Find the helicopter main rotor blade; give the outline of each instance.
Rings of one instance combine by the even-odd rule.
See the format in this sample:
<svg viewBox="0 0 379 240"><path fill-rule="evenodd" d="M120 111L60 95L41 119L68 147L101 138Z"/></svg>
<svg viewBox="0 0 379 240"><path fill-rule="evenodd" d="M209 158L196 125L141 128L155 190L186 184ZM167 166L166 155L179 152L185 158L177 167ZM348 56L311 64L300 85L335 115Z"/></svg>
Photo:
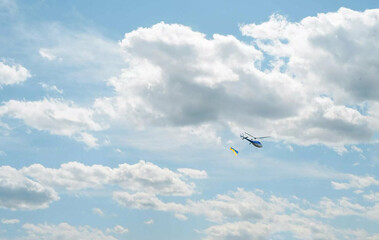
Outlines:
<svg viewBox="0 0 379 240"><path fill-rule="evenodd" d="M255 137L250 134L246 132L244 133L254 138L255 139L257 138Z"/></svg>
<svg viewBox="0 0 379 240"><path fill-rule="evenodd" d="M262 137L258 137L255 139L259 139L268 138L271 136L266 136Z"/></svg>

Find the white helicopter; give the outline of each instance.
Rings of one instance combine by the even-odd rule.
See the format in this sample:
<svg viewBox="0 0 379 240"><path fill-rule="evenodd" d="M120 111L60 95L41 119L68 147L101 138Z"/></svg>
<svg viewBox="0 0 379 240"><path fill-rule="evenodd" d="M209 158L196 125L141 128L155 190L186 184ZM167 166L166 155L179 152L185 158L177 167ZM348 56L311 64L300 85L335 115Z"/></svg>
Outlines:
<svg viewBox="0 0 379 240"><path fill-rule="evenodd" d="M246 140L250 143L248 144L253 144L254 146L258 148L262 148L263 146L261 142L256 139L261 139L271 137L269 136L259 137L255 137L250 134L246 132L244 133L243 133L239 136L244 140Z"/></svg>

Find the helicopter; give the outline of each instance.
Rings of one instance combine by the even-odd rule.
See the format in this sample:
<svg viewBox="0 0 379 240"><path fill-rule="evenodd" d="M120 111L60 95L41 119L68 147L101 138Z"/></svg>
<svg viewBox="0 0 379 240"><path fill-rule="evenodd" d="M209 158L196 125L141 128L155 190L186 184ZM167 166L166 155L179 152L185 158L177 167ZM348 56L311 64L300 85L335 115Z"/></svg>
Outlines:
<svg viewBox="0 0 379 240"><path fill-rule="evenodd" d="M250 143L248 144L253 144L254 146L258 148L262 148L263 146L261 142L256 139L261 139L271 137L269 136L259 137L255 137L250 134L246 132L244 134L243 132L240 136L242 140L246 140Z"/></svg>

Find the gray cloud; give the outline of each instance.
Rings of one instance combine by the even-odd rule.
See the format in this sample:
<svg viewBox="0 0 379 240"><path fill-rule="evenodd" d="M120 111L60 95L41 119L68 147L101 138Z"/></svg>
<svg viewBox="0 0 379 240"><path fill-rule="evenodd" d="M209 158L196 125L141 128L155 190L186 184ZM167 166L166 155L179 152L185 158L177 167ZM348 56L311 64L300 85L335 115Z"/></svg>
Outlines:
<svg viewBox="0 0 379 240"><path fill-rule="evenodd" d="M50 203L59 199L58 194L51 188L47 186L43 185L24 176L17 170L8 166L2 166L0 169L0 207L14 210L33 209L47 208Z"/></svg>
<svg viewBox="0 0 379 240"><path fill-rule="evenodd" d="M122 164L117 168L112 168L101 165L95 165L89 166L76 162L70 162L62 164L60 168L47 168L40 164L35 164L18 170L8 166L4 166L0 167L0 207L15 210L47 208L51 202L59 200L59 197L56 191L60 191L65 190L73 192L85 189L98 189L108 185L115 185L123 189L134 191L144 191L153 194L172 196L188 196L195 193L195 184L188 179L191 178L203 178L207 176L206 172L194 169L186 169L176 172L170 170L145 161L141 161L135 164ZM94 209L94 213L102 215L101 209Z"/></svg>
<svg viewBox="0 0 379 240"><path fill-rule="evenodd" d="M335 13L321 14L316 17L303 19L300 23L289 23L283 16L275 15L267 22L258 25L252 24L243 26L241 30L243 34L254 37L258 48L242 42L232 36L214 35L210 38L183 25L159 23L149 28L141 28L126 34L121 44L128 67L123 69L121 75L109 79L108 84L116 89L114 97L98 98L95 102L94 107L98 113L108 115L112 122L131 124L138 127L176 127L199 126L210 124L222 130L228 129L237 134L244 130L266 134L294 143L303 145L324 144L340 150L344 145L371 141L374 132L378 130L377 116L369 111L369 115L356 111L356 106L364 101L377 101L372 96L362 100L351 91L344 91L346 82L356 80L352 69L377 69L376 65L369 62L339 62L333 59L330 64L326 58L337 51L345 52L350 44L358 44L361 49L354 51L361 59L365 58L366 49L363 37L359 45L355 40L355 33L346 35L345 47L340 49L332 47L339 42L322 40L318 39L324 37L331 40L335 35L334 30L350 27L352 32L365 28L364 32L368 34L377 24L375 17L378 11L355 12L350 10L342 9ZM273 58L270 62L271 68L262 71L263 52L268 53ZM325 73L328 66L340 65L334 72L342 72L349 76L339 76ZM374 47L372 43L375 36L369 35L367 48ZM367 80L366 88L375 85L371 80ZM298 36L307 38L302 42L297 41ZM334 25L330 26L331 20L336 20ZM370 79L378 74L370 73ZM325 31L317 33L316 28ZM346 13L354 18L345 17ZM318 50L313 53L315 46ZM287 39L288 43L281 40Z"/></svg>

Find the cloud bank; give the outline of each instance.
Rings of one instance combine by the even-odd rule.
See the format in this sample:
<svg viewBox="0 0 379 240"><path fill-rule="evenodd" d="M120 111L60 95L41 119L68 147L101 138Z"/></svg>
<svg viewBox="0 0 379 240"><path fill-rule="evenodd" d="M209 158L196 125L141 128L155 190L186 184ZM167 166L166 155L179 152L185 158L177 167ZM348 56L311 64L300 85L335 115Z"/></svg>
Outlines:
<svg viewBox="0 0 379 240"><path fill-rule="evenodd" d="M259 25L251 24L241 26L241 33L252 38L254 44L250 45L233 37L214 34L211 38L184 25L159 23L149 28L140 28L126 34L120 44L129 67L122 69L121 75L108 79L108 85L114 88L116 94L112 97L98 98L93 106L97 111L109 116L111 121L126 122L138 127L177 127L200 126L208 124L230 130L236 134L244 130L271 135L278 139L301 145L325 144L343 152L343 145L370 141L374 133L378 130L379 120L375 111L379 98L376 80L379 70L376 59L379 55L377 34L373 34L378 27L379 10L369 10L362 12L341 8L338 12L323 14L307 18L295 23L288 22L284 16L273 15L270 20ZM265 63L265 54L269 56L268 63ZM362 112L362 106L366 106L368 110Z"/></svg>

